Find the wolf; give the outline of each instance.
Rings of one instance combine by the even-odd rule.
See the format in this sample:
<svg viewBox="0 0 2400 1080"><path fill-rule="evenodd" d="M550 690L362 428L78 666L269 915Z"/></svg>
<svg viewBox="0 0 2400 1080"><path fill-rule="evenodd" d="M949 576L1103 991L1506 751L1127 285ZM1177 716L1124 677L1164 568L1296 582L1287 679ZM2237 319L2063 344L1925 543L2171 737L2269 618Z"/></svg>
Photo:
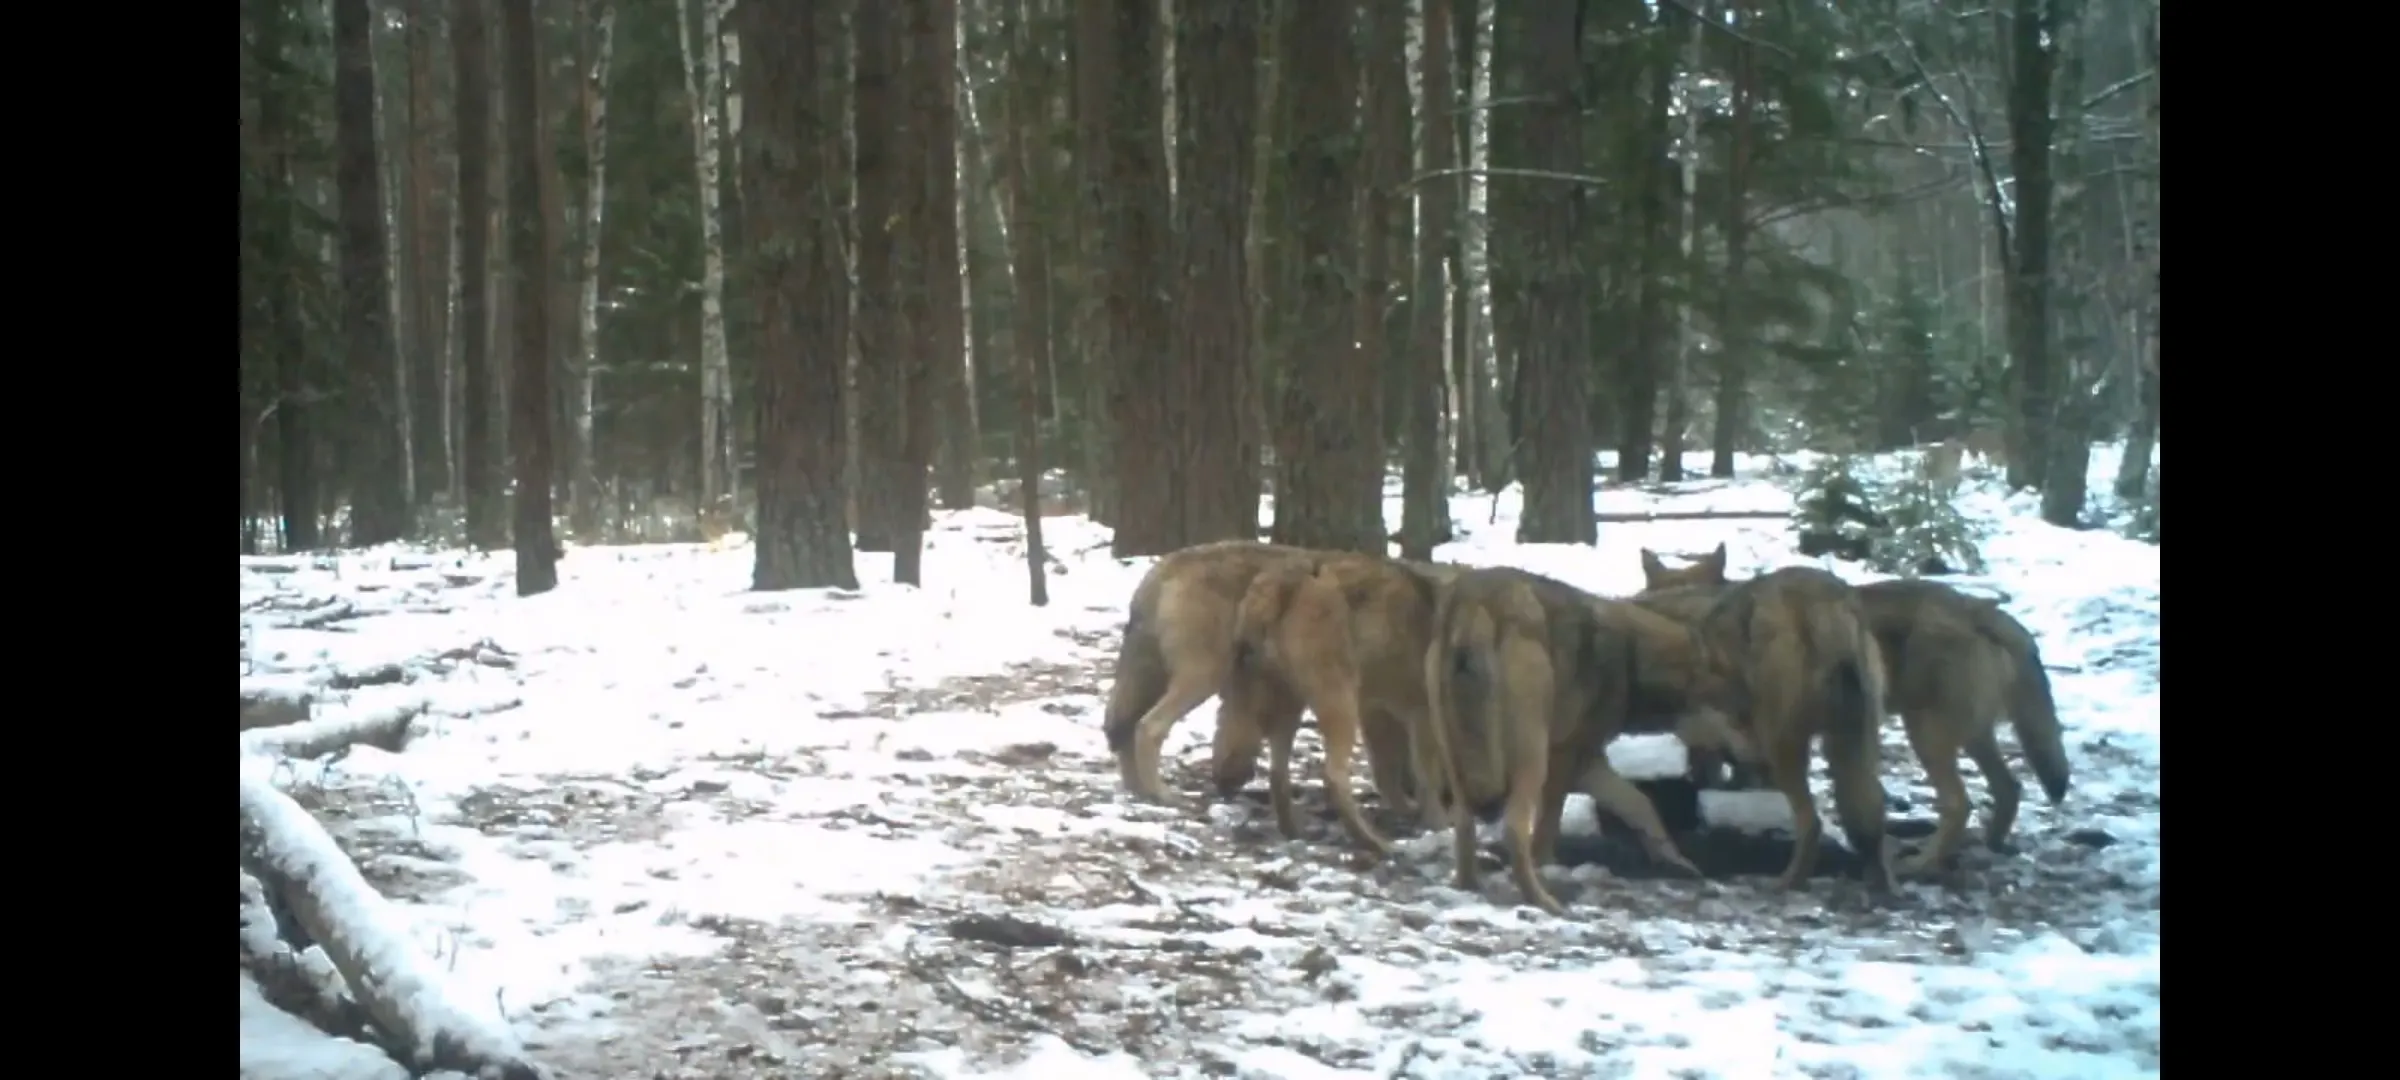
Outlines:
<svg viewBox="0 0 2400 1080"><path fill-rule="evenodd" d="M1435 614L1435 645L1424 654L1424 677L1434 714L1423 730L1439 764L1438 797L1451 801L1456 880L1461 889L1479 888L1475 821L1500 818L1507 834L1512 878L1527 902L1555 915L1564 910L1540 881L1535 867L1553 856L1563 804L1570 787L1581 786L1612 814L1635 829L1652 858L1698 875L1699 871L1676 847L1648 798L1609 767L1603 748L1614 736L1650 719L1688 714L1692 698L1711 693L1704 643L1693 629L1640 609L1599 599L1562 582L1508 567L1461 571L1442 593ZM1435 782L1420 782L1420 800L1436 799Z"/></svg>
<svg viewBox="0 0 2400 1080"><path fill-rule="evenodd" d="M1784 794L1794 821L1794 854L1778 884L1788 890L1804 885L1813 869L1822 830L1807 776L1811 744L1820 740L1833 783L1838 816L1851 846L1866 866L1865 880L1870 891L1888 892L1891 878L1890 852L1884 843L1885 793L1881 782L1879 729L1885 713L1886 667L1857 591L1829 572L1793 566L1725 587L1695 624L1724 676L1739 681L1741 701L1726 711L1750 739L1774 786Z"/></svg>
<svg viewBox="0 0 2400 1080"><path fill-rule="evenodd" d="M1159 752L1175 723L1223 688L1234 669L1237 609L1256 576L1272 567L1312 564L1317 554L1300 548L1249 541L1222 541L1188 547L1161 557L1145 574L1130 599L1104 722L1104 734L1118 765L1122 786L1137 796L1158 802L1174 801L1160 776ZM1220 700L1220 744L1228 737L1222 724L1231 710ZM1238 743L1243 734L1238 723L1232 737Z"/></svg>
<svg viewBox="0 0 2400 1080"><path fill-rule="evenodd" d="M1644 592L1655 592L1686 586L1721 588L1729 583L1726 573L1727 547L1720 542L1713 551L1699 557L1685 567L1678 569L1667 567L1657 553L1646 547L1640 550L1641 564L1645 579Z"/></svg>
<svg viewBox="0 0 2400 1080"><path fill-rule="evenodd" d="M1363 737L1378 793L1387 804L1406 810L1419 790L1415 731L1424 725L1428 705L1422 671L1440 588L1453 570L1368 555L1326 552L1266 568L1256 575L1237 608L1234 670L1227 686L1213 765L1220 791L1238 787L1248 779L1261 736L1270 751L1270 794L1279 827L1288 837L1299 834L1290 796L1290 755L1303 706L1315 715L1323 745L1328 799L1353 842L1377 858L1388 852L1388 844L1365 819L1349 786L1353 745Z"/></svg>
<svg viewBox="0 0 2400 1080"><path fill-rule="evenodd" d="M1994 850L2004 850L2022 801L2023 786L1998 750L1996 719L2007 715L2027 760L2051 805L2062 803L2070 785L2071 769L2044 661L2032 633L1992 599L1970 595L1944 583L1919 579L1881 581L1856 588L1868 622L1889 667L1888 706L1901 714L1909 742L1936 793L1937 828L1932 840L1897 866L1904 875L1923 875L1949 865L1963 838L1969 800L1956 761L1962 752L1978 766L1993 802L1984 820L1984 842ZM1726 585L1721 561L1668 572L1645 550L1644 576L1654 586L1636 601L1677 617L1694 619ZM1695 766L1705 777L1714 768Z"/></svg>

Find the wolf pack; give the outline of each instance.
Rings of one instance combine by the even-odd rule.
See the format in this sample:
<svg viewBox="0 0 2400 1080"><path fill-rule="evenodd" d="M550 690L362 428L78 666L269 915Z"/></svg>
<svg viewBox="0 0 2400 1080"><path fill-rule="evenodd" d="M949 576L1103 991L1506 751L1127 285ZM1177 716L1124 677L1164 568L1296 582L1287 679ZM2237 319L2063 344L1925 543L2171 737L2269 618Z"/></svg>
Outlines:
<svg viewBox="0 0 2400 1080"><path fill-rule="evenodd" d="M1457 886L1480 892L1477 822L1502 824L1511 876L1524 901L1557 916L1565 912L1536 870L1554 859L1566 795L1579 789L1636 835L1651 861L1697 876L1645 792L1614 770L1604 749L1621 733L1673 733L1687 746L1693 780L1716 787L1761 774L1789 803L1795 843L1779 887L1802 887L1813 873L1823 831L1810 782L1812 747L1821 748L1839 822L1872 893L1889 893L1893 879L1945 874L1965 839L1969 802L1958 759L1973 759L1989 794L1983 841L2004 851L2023 793L1996 740L1996 721L2009 718L2022 753L2053 805L2065 797L2070 773L2050 685L2035 638L1995 600L1921 578L1853 586L1823 569L1791 566L1737 581L1727 577L1725 547L1677 568L1645 548L1643 592L1610 599L1526 570L1423 562L1228 540L1164 555L1143 577L1130 602L1103 727L1124 787L1137 798L1172 804L1180 799L1162 779L1161 750L1174 725L1213 696L1219 701L1209 777L1225 798L1249 785L1265 750L1272 812L1284 836L1300 837L1289 772L1304 710L1318 721L1327 799L1350 842L1371 860L1390 851L1351 789L1353 757L1362 745L1379 801L1433 830L1452 829ZM1935 795L1936 831L1903 858L1886 839L1881 730L1895 712Z"/></svg>

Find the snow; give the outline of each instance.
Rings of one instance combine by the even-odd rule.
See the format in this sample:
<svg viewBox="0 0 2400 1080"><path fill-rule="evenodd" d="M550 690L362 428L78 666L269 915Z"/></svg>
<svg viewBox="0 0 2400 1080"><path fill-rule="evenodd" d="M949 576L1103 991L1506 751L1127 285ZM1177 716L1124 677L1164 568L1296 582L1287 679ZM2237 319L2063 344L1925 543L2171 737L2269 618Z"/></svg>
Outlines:
<svg viewBox="0 0 2400 1080"><path fill-rule="evenodd" d="M425 704L413 743L277 768L272 779L321 816L464 1002L491 1003L535 1058L570 1076L1246 1077L1251 1078L1574 1076L2133 1077L2159 1074L2159 550L2104 530L2062 531L2037 522L2034 502L1971 474L1959 506L1987 529L1983 578L2042 641L2076 774L2063 806L2027 797L2011 855L1969 844L1957 882L1904 884L1894 905L1871 909L1842 881L1783 896L1765 879L1629 880L1596 867L1548 868L1570 918L1518 908L1502 873L1478 897L1450 888L1447 836L1398 835L1395 858L1363 872L1322 806L1313 732L1302 737L1305 841L1282 840L1257 789L1228 804L1200 795L1213 709L1196 710L1168 743L1168 774L1188 805L1154 808L1123 796L1098 728L1126 599L1145 566L1109 559L1105 532L1077 518L1048 519L1052 605L1028 607L1018 523L995 510L944 514L928 539L924 591L890 584L888 556L859 555L860 591L750 592L750 550L673 544L572 550L555 593L516 599L507 555L397 550L242 560L247 677L317 694L320 717ZM1513 544L1515 491L1453 498L1463 538L1436 553L1444 561L1525 566L1609 596L1640 589L1639 548L1695 554L1725 542L1736 575L1797 563L1787 522L1772 518L1603 523L1598 547ZM1745 460L1741 479L1602 491L1599 510L1786 509L1801 460ZM1930 818L1931 797L1893 722L1885 762L1897 818ZM1716 824L1775 828L1788 820L1777 794L1710 792L1703 810ZM1001 948L961 928L964 916L1004 914L1064 931L1066 944ZM1672 740L1623 739L1611 752L1628 775L1680 768ZM1566 831L1596 829L1588 800L1575 797ZM2098 492L2116 466L2106 449L2091 463Z"/></svg>

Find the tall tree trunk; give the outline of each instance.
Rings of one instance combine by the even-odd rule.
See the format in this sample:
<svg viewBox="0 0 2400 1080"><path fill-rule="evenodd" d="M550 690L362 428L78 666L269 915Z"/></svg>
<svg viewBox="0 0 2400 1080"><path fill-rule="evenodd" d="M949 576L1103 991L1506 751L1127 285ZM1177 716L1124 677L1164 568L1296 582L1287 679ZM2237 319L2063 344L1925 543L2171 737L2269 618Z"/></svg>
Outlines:
<svg viewBox="0 0 2400 1080"><path fill-rule="evenodd" d="M1043 462L1040 434L1040 389L1051 364L1049 327L1051 265L1048 236L1034 217L1032 158L1044 144L1049 65L1034 25L1035 0L1017 0L1011 19L1012 38L1002 126L1006 212L1001 223L1010 254L1010 274L1015 302L1011 323L1018 386L1015 443L1020 500L1025 529L1029 600L1036 607L1048 604L1041 506Z"/></svg>
<svg viewBox="0 0 2400 1080"><path fill-rule="evenodd" d="M1295 303L1293 357L1285 372L1277 419L1277 476L1273 534L1276 542L1308 547L1383 553L1387 543L1381 517L1382 442L1380 358L1359 349L1353 259L1360 157L1357 135L1357 72L1351 31L1358 12L1354 0L1298 0L1284 55L1284 87L1292 102L1294 132L1284 187L1300 273Z"/></svg>
<svg viewBox="0 0 2400 1080"><path fill-rule="evenodd" d="M1524 244L1527 334L1523 339L1517 389L1528 425L1524 433L1524 506L1517 537L1520 542L1595 543L1593 504L1594 458L1588 408L1588 281L1578 247L1590 194L1583 184L1534 180L1520 197L1526 216L1518 235ZM1537 167L1570 174L1582 166L1580 19L1575 4L1560 2L1535 7L1528 15L1524 71L1533 100L1524 105L1526 144Z"/></svg>
<svg viewBox="0 0 2400 1080"><path fill-rule="evenodd" d="M1173 401L1169 384L1167 275L1169 199L1161 79L1160 18L1155 0L1078 0L1079 54L1089 54L1092 70L1079 72L1079 85L1103 72L1108 80L1096 91L1106 127L1104 179L1088 195L1099 200L1098 232L1107 257L1101 289L1107 308L1109 354L1117 368L1109 387L1115 451L1114 490L1119 504L1111 551L1118 557L1162 554L1183 546L1182 486L1175 442L1156 433L1169 432L1182 403ZM1105 44L1091 49L1095 36Z"/></svg>
<svg viewBox="0 0 2400 1080"><path fill-rule="evenodd" d="M493 325L490 239L494 211L489 156L492 114L491 62L484 0L453 0L451 23L455 53L461 289L458 316L461 344L461 454L469 544L489 551L507 543L501 504L502 480L492 427L495 380L491 347Z"/></svg>
<svg viewBox="0 0 2400 1080"><path fill-rule="evenodd" d="M1114 0L1068 0L1072 16L1070 109L1074 130L1073 179L1076 197L1074 218L1080 275L1073 340L1077 342L1083 401L1083 465L1093 521L1111 526L1115 544L1124 543L1123 512L1116 471L1115 412L1122 369L1111 338L1111 316L1106 299L1114 272L1108 236L1112 173L1110 126L1120 66L1113 40Z"/></svg>
<svg viewBox="0 0 2400 1080"><path fill-rule="evenodd" d="M1513 451L1516 435L1502 400L1490 270L1490 188L1486 175L1491 156L1490 104L1492 97L1492 63L1496 0L1457 0L1459 91L1468 99L1461 154L1469 173L1459 211L1458 280L1467 297L1466 353L1461 362L1470 382L1463 396L1473 401L1478 475L1484 491L1496 494L1514 481Z"/></svg>
<svg viewBox="0 0 2400 1080"><path fill-rule="evenodd" d="M1448 494L1451 486L1451 460L1440 440L1444 347L1443 318L1449 306L1444 295L1443 269L1462 181L1454 177L1426 180L1417 190L1415 272L1410 301L1407 449L1403 486L1402 557L1427 561L1449 530ZM1420 61L1422 130L1420 171L1437 174L1453 168L1450 156L1454 146L1449 52L1450 20L1447 0L1424 0ZM1397 16L1388 12L1374 17L1387 21ZM1401 48L1395 40L1385 47Z"/></svg>
<svg viewBox="0 0 2400 1080"><path fill-rule="evenodd" d="M1676 50L1653 47L1647 113L1637 144L1642 156L1637 168L1638 193L1633 208L1641 270L1637 284L1632 345L1624 354L1619 401L1621 410L1616 478L1623 483L1639 482L1648 476L1655 449L1661 371L1669 366L1666 351L1670 329L1667 325L1666 247L1675 205L1669 171L1673 147L1670 116L1677 65Z"/></svg>
<svg viewBox="0 0 2400 1080"><path fill-rule="evenodd" d="M598 529L599 491L594 449L596 380L599 369L599 325L600 263L606 194L608 85L613 53L616 10L613 0L597 0L599 6L590 66L581 97L582 134L587 170L580 262L577 337L579 355L574 370L570 524L577 534L588 536Z"/></svg>
<svg viewBox="0 0 2400 1080"><path fill-rule="evenodd" d="M316 424L320 394L309 369L299 270L306 256L298 235L300 200L294 158L301 131L290 90L276 85L261 95L257 139L270 152L273 185L267 196L276 216L268 233L276 241L272 249L255 256L277 270L266 286L267 332L276 361L275 440L277 455L276 486L280 495L283 551L305 551L321 546L320 513L322 506ZM255 45L261 66L271 71L291 62L291 12L271 3L263 13Z"/></svg>
<svg viewBox="0 0 2400 1080"><path fill-rule="evenodd" d="M1255 337L1247 253L1247 229L1252 200L1261 30L1257 0L1177 0L1176 97L1187 106L1177 118L1185 137L1176 139L1181 186L1175 234L1179 275L1168 389L1176 401L1161 432L1174 441L1182 531L1177 545L1227 539L1254 539L1257 534L1258 439L1251 422Z"/></svg>
<svg viewBox="0 0 2400 1080"><path fill-rule="evenodd" d="M858 584L844 513L842 482L846 401L844 362L849 304L840 219L828 209L839 204L843 110L841 93L844 3L776 4L754 1L736 7L733 15L750 61L741 67L745 111L742 183L749 258L757 306L758 485L753 587L760 590L825 587L855 589Z"/></svg>
<svg viewBox="0 0 2400 1080"><path fill-rule="evenodd" d="M559 551L553 533L551 510L552 443L550 376L551 372L548 255L551 251L550 219L540 208L546 141L539 137L542 102L540 55L532 0L502 0L504 103L512 133L536 133L513 140L508 158L509 245L514 287L515 330L510 391L510 441L516 486L512 519L518 596L536 595L556 588Z"/></svg>
<svg viewBox="0 0 2400 1080"><path fill-rule="evenodd" d="M390 321L390 284L381 175L377 154L374 72L370 43L371 16L367 0L334 0L336 159L339 196L342 333L351 401L348 460L352 491L351 542L362 547L401 539L410 532L396 352Z"/></svg>
<svg viewBox="0 0 2400 1080"><path fill-rule="evenodd" d="M925 157L927 182L923 272L927 274L932 388L940 413L936 489L944 509L972 508L978 443L973 403L972 357L969 353L959 179L959 85L957 55L958 14L955 0L929 0L925 26L915 28L920 97L911 128L919 151Z"/></svg>
<svg viewBox="0 0 2400 1080"><path fill-rule="evenodd" d="M443 314L448 292L448 230L443 203L435 199L434 117L438 114L433 75L436 31L434 0L416 0L407 14L405 38L408 92L405 203L409 319L412 325L408 363L409 416L415 500L421 507L443 488L445 476L442 389L446 337Z"/></svg>
<svg viewBox="0 0 2400 1080"><path fill-rule="evenodd" d="M1746 38L1736 43L1732 87L1732 127L1723 216L1727 261L1717 320L1719 343L1711 476L1730 479L1735 473L1735 458L1746 423L1749 351L1747 298L1743 294L1746 279L1749 236L1747 193L1750 179L1753 45ZM1745 27L1751 22L1744 7L1736 6Z"/></svg>
<svg viewBox="0 0 2400 1080"><path fill-rule="evenodd" d="M853 116L859 287L854 335L858 356L856 376L859 428L856 549L869 552L891 552L901 530L900 495L906 459L903 392L906 358L916 355L915 332L899 303L899 248L907 226L897 218L904 203L900 188L912 171L900 157L910 147L904 136L899 77L902 26L892 5L869 3L858 6L853 27L855 38Z"/></svg>
<svg viewBox="0 0 2400 1080"><path fill-rule="evenodd" d="M1661 440L1660 480L1675 483L1685 478L1683 461L1690 418L1689 382L1698 343L1696 313L1687 287L1687 298L1681 302L1676 350L1664 387L1666 418ZM1701 110L1687 91L1684 100L1683 131L1677 227L1679 234L1680 267L1687 277L1692 273L1699 223L1697 196ZM1688 80L1698 80L1706 22L1713 17L1713 5L1704 1L1698 11L1683 9L1681 16L1690 23L1691 36L1682 69Z"/></svg>
<svg viewBox="0 0 2400 1080"><path fill-rule="evenodd" d="M2052 38L2060 0L2012 0L2009 16L2004 20L2009 71L2007 106L2015 210L2005 288L2017 435L2012 441L2007 480L2011 488L2044 487L2051 459L2051 432L2057 401L2057 381L2051 338L2051 225L2053 206L2052 144L2055 128L2051 99L2057 59Z"/></svg>
<svg viewBox="0 0 2400 1080"><path fill-rule="evenodd" d="M690 107L698 185L703 253L701 304L701 501L704 512L723 515L730 511L733 436L732 389L724 310L725 264L719 191L719 118L714 89L720 79L717 10L711 0L678 0L677 22L683 63L684 85ZM691 24L695 5L701 25L697 42Z"/></svg>

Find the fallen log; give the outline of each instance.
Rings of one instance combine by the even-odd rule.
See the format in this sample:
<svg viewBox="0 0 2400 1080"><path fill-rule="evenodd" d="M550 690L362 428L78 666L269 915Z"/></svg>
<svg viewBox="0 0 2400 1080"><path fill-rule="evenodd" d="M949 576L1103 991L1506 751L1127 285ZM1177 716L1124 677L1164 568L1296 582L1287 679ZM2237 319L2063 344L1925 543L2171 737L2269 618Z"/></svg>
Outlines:
<svg viewBox="0 0 2400 1080"><path fill-rule="evenodd" d="M1594 520L1599 523L1634 523L1691 520L1783 519L1791 517L1791 510L1701 510L1687 511L1606 512L1594 514Z"/></svg>
<svg viewBox="0 0 2400 1080"><path fill-rule="evenodd" d="M261 885L245 872L241 877L241 904L240 963L272 1006L306 1020L322 1032L347 1038L364 1038L369 1021L364 1009L346 994L339 975L321 950L308 948L307 943L286 938L302 936L287 915L279 919Z"/></svg>
<svg viewBox="0 0 2400 1080"><path fill-rule="evenodd" d="M248 973L241 977L239 1076L244 1080L408 1080L412 1073L381 1050L356 1040L327 1034L270 1002Z"/></svg>
<svg viewBox="0 0 2400 1080"><path fill-rule="evenodd" d="M397 910L368 884L318 821L268 781L265 763L247 758L241 762L242 867L257 877L264 888L282 898L305 931L316 941L401 1059L413 1070L454 1069L491 1080L539 1080L545 1073L525 1057L515 1037L497 1020L468 1011L448 993L438 970L415 947Z"/></svg>
<svg viewBox="0 0 2400 1080"><path fill-rule="evenodd" d="M241 686L241 730L246 731L298 723L309 719L315 699L314 688L307 682L289 679L271 680L260 678L244 680Z"/></svg>
<svg viewBox="0 0 2400 1080"><path fill-rule="evenodd" d="M270 757L317 758L352 745L364 744L395 753L405 748L412 722L429 708L424 701L414 701L346 716L323 717L287 726L243 733L241 740L243 753Z"/></svg>

